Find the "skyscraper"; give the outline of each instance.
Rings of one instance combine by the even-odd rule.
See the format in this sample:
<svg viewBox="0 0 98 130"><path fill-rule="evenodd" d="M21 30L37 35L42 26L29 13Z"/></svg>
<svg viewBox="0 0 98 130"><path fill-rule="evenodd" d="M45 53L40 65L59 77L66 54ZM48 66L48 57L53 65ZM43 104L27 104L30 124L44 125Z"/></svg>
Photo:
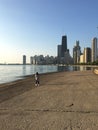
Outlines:
<svg viewBox="0 0 98 130"><path fill-rule="evenodd" d="M73 56L74 64L76 64L80 62L81 49L81 47L79 45L79 41L76 41L76 44L73 49Z"/></svg>
<svg viewBox="0 0 98 130"><path fill-rule="evenodd" d="M58 51L57 49L58 55L57 53L58 57L58 58L62 58L61 57L62 45L58 45Z"/></svg>
<svg viewBox="0 0 98 130"><path fill-rule="evenodd" d="M83 51L84 59L84 63L92 62L91 61L91 48L87 47L88 48L84 48L84 53Z"/></svg>
<svg viewBox="0 0 98 130"><path fill-rule="evenodd" d="M61 45L58 45L58 51L57 56L58 54L57 61L60 65L61 64L72 64L73 62L73 60L69 52L69 49L67 49L67 36L65 35L63 36L62 37Z"/></svg>
<svg viewBox="0 0 98 130"><path fill-rule="evenodd" d="M23 65L26 65L26 55L23 55Z"/></svg>
<svg viewBox="0 0 98 130"><path fill-rule="evenodd" d="M65 35L66 36L62 36L62 43L61 52L61 56L64 57L64 55L67 50L67 36Z"/></svg>
<svg viewBox="0 0 98 130"><path fill-rule="evenodd" d="M97 50L98 52L97 47L97 38L96 37L92 39L92 55L91 53L92 57L92 62L96 61L97 59Z"/></svg>

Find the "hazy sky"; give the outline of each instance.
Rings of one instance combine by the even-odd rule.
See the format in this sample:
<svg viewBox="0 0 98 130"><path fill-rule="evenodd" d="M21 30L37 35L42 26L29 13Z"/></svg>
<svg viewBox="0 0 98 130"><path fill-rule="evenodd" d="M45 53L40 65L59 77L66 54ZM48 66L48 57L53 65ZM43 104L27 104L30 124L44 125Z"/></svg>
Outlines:
<svg viewBox="0 0 98 130"><path fill-rule="evenodd" d="M3 62L10 63L14 62L13 63L17 62L22 63L22 55L26 54L28 63L31 56L43 54L44 55L50 54L49 55L57 56L57 45L62 43L61 42L62 35L67 35L68 49L69 49L71 54L72 54L72 49L75 44L76 40L80 40L80 45L83 51L84 46L85 47L91 47L91 41L93 37L97 37L98 35L98 28L97 30L98 22L98 0L0 0L0 63L5 63Z"/></svg>

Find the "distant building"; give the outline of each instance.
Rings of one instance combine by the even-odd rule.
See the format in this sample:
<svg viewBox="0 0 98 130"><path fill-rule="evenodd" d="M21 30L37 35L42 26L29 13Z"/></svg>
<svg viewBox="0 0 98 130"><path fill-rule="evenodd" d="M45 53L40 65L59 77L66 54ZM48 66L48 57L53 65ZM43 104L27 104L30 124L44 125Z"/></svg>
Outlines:
<svg viewBox="0 0 98 130"><path fill-rule="evenodd" d="M80 63L84 63L84 55L82 53L80 56Z"/></svg>
<svg viewBox="0 0 98 130"><path fill-rule="evenodd" d="M67 36L65 35L63 36L62 37L61 45L58 45L58 49L57 58L57 63L60 64L72 64L73 61L71 55L70 57L69 49L67 49Z"/></svg>
<svg viewBox="0 0 98 130"><path fill-rule="evenodd" d="M67 49L67 51L65 53L64 58L65 62L63 63L68 64L73 64L73 59L70 54L69 51L69 49Z"/></svg>
<svg viewBox="0 0 98 130"><path fill-rule="evenodd" d="M61 57L64 57L64 55L67 50L67 36L62 36L62 43L61 47L62 45L61 50Z"/></svg>
<svg viewBox="0 0 98 130"><path fill-rule="evenodd" d="M31 55L30 60L30 64L33 64L33 57Z"/></svg>
<svg viewBox="0 0 98 130"><path fill-rule="evenodd" d="M81 47L79 45L79 41L76 41L76 44L73 49L73 56L74 64L80 63L80 59L81 51Z"/></svg>
<svg viewBox="0 0 98 130"><path fill-rule="evenodd" d="M92 53L91 51L92 62L96 61L97 59L98 54L97 56L98 53L97 50L98 52L97 46L98 42L97 44L97 38L96 37L92 39Z"/></svg>
<svg viewBox="0 0 98 130"><path fill-rule="evenodd" d="M61 56L62 49L62 45L58 45L58 51L57 49L58 55L57 53L59 59Z"/></svg>
<svg viewBox="0 0 98 130"><path fill-rule="evenodd" d="M23 65L26 65L26 55L23 55Z"/></svg>
<svg viewBox="0 0 98 130"><path fill-rule="evenodd" d="M36 55L32 57L31 55L30 59L30 63L36 65L43 65L52 64L56 64L57 62L57 58L52 56L47 55L47 56L44 57L43 55Z"/></svg>
<svg viewBox="0 0 98 130"><path fill-rule="evenodd" d="M87 47L88 48L84 48L84 53L83 51L84 59L84 63L87 63L91 62L91 48Z"/></svg>

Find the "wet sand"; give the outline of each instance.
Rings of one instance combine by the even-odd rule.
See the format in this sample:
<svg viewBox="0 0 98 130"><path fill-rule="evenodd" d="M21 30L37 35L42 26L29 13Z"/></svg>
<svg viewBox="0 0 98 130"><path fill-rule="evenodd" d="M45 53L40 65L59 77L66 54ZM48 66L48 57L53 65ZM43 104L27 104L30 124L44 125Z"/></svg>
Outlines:
<svg viewBox="0 0 98 130"><path fill-rule="evenodd" d="M82 71L66 72L52 73L40 75L40 87L35 87L34 82L34 77L30 76L24 79L6 84L0 85L0 130L98 130L98 75L96 75L90 70L88 71Z"/></svg>

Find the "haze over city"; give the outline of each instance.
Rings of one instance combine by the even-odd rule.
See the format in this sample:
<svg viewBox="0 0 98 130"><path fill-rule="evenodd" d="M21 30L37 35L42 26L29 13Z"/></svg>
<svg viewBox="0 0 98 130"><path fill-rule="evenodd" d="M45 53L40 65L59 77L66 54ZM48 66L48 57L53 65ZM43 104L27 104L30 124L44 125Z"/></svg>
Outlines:
<svg viewBox="0 0 98 130"><path fill-rule="evenodd" d="M27 62L30 62L30 56L43 54L44 55L48 55L57 56L57 45L62 43L61 42L62 35L67 35L67 44L70 51L71 56L72 54L72 50L77 39L78 41L79 39L82 51L84 47L91 47L92 38L94 37L98 37L98 28L97 30L98 22L98 18L97 14L98 10L98 0L0 0L0 63L22 63L22 59L24 54L27 56Z"/></svg>

